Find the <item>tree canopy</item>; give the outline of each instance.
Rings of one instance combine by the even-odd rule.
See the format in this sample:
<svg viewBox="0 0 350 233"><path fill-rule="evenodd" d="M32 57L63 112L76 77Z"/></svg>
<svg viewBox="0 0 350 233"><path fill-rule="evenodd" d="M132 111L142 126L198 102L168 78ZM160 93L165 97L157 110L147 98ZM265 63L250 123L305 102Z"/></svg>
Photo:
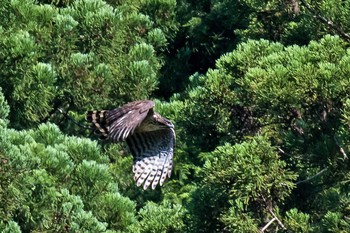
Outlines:
<svg viewBox="0 0 350 233"><path fill-rule="evenodd" d="M259 232L350 232L350 67L349 28L350 2L335 0L310 1L306 0L274 1L190 0L122 0L118 1L100 0L3 0L0 4L0 114L0 232ZM86 111L96 109L112 109L129 101L151 99L155 101L157 111L174 123L177 137L172 178L162 186L152 190L143 190L136 186L132 178L132 157L125 144L101 141L90 132L84 119Z"/></svg>

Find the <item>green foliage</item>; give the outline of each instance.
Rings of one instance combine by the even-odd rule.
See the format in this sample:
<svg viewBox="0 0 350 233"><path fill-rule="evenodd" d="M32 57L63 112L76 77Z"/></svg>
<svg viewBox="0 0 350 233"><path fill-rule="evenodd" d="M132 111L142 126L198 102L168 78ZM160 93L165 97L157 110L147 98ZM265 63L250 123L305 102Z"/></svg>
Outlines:
<svg viewBox="0 0 350 233"><path fill-rule="evenodd" d="M350 111L349 2L333 0L311 1L197 0L118 0L54 0L3 0L0 4L0 177L0 232L261 232L349 232L350 197L349 192ZM164 185L153 190L143 190L135 185L132 176L132 157L124 144L113 144L87 139L88 129L78 126L71 118L80 124L85 124L85 110L114 108L130 100L155 98L156 110L173 122L176 128L176 146L172 176Z"/></svg>
<svg viewBox="0 0 350 233"><path fill-rule="evenodd" d="M318 42L314 41L307 46L293 46L285 47L279 43L273 43L265 40L255 41L251 40L238 46L236 50L223 56L217 61L216 68L208 71L206 75L195 74L191 78L191 85L186 93L177 96L175 100L184 99L177 111L176 122L183 132L181 140L186 142L187 148L182 146L188 154L193 154L192 145L201 151L211 151L215 148L221 148L222 152L218 150L200 155L194 153L195 161L202 159L206 184L205 188L198 187L191 195L192 203L190 209L202 205L204 209L195 209L193 223L198 231L203 220L209 224L209 229L221 229L229 225L237 230L236 219L242 218L247 220L246 226L254 225L258 217L251 213L260 213L261 207L252 211L246 205L260 195L274 203L275 199L295 198L302 201L290 207L300 209L311 217L313 221L320 221L327 211L341 205L341 200L349 200L347 196L343 196L344 190L349 190L344 186L348 181L348 164L347 151L349 151L348 114L349 83L348 50L345 43L338 37L326 36ZM227 149L226 142L245 143L251 136L264 135L278 150L284 165L291 169L302 181L311 177L312 181L301 182L291 194L293 184L287 185L288 189L282 195L278 189L271 192L267 180L269 172L260 173L259 160L249 158L258 152L245 154L244 158L237 163L240 167L248 166L253 170L242 170L242 181L236 179L237 173L229 173L237 167L229 162L230 157L226 156L224 162L218 163L221 154L234 154L238 160L241 152ZM313 230L305 221L298 226L292 222L290 228ZM232 196L238 202L231 205L226 201ZM337 215L346 212L345 208L337 208ZM269 178L281 183L287 183L277 178ZM230 185L239 185L241 181L243 185L233 189ZM277 208L285 204L279 202L275 202ZM243 206L245 212L240 212L238 206ZM275 171L282 180L283 173ZM265 165L264 168L273 170L272 162L271 167ZM264 148L263 144L258 143L260 149ZM260 191L254 194L255 186ZM335 190L334 198L329 195ZM257 182L261 185L249 183L253 181ZM274 162L280 159L271 157ZM208 159L213 152L212 160ZM244 232L245 228L237 228ZM255 226L254 230L263 223ZM226 145L222 149L219 145ZM270 195L275 194L278 198Z"/></svg>
<svg viewBox="0 0 350 233"><path fill-rule="evenodd" d="M152 202L148 202L140 211L140 216L141 220L140 222L141 228L141 232L165 233L166 232L183 232L184 225L182 220L184 213L183 209L182 209L181 205L174 205L172 206L168 203L162 203L160 206Z"/></svg>
<svg viewBox="0 0 350 233"><path fill-rule="evenodd" d="M164 32L168 38L173 38L176 31L177 31L178 23L175 19L175 15L177 4L178 3L174 0L142 0L144 1L140 1L140 6L139 6L142 13L149 16L155 24L155 26L159 28L157 32ZM150 33L152 32L151 30Z"/></svg>
<svg viewBox="0 0 350 233"><path fill-rule="evenodd" d="M52 69L51 65L42 63L38 63L29 70L26 73L21 80L18 80L19 83L15 86L13 94L13 100L17 102L19 108L23 109L23 115L25 115L27 120L31 121L38 122L49 114L49 111L51 111L51 103L54 97L56 75ZM21 115L17 116L21 118ZM19 118L18 121L22 121Z"/></svg>
<svg viewBox="0 0 350 233"><path fill-rule="evenodd" d="M251 216L253 214L249 213L243 212L236 207L230 207L227 213L223 214L221 218L220 219L225 225L227 230L231 232L237 233L241 232L254 233L260 232L257 226L258 222ZM238 201L237 204L239 203Z"/></svg>
<svg viewBox="0 0 350 233"><path fill-rule="evenodd" d="M99 219L104 222L109 223L109 229L121 229L126 232L140 232L139 224L136 220L135 215L135 203L131 202L129 198L123 196L111 189L110 192L105 192L101 195L96 195L96 199L92 199L91 207L94 211L94 213L97 217Z"/></svg>
<svg viewBox="0 0 350 233"><path fill-rule="evenodd" d="M343 219L343 217L341 213L336 213L329 211L327 213L322 220L321 224L322 224L321 232L338 232L343 233L348 232L350 225L350 223L348 219Z"/></svg>
<svg viewBox="0 0 350 233"><path fill-rule="evenodd" d="M2 229L2 232L7 233L21 233L20 227L19 227L17 223L13 221L9 221L5 226L1 226L1 222L0 225L0 229Z"/></svg>
<svg viewBox="0 0 350 233"><path fill-rule="evenodd" d="M222 147L218 147L215 151L201 155L205 158L203 170L203 181L207 184L214 184L223 186L225 184L229 186L228 192L230 197L234 198L236 201L241 202L245 205L254 200L262 198L283 201L288 195L294 186L292 182L296 177L293 173L285 170L286 163L280 160L275 148L272 148L265 138L260 137L233 147L228 144Z"/></svg>
<svg viewBox="0 0 350 233"><path fill-rule="evenodd" d="M109 229L118 229L131 232L132 225L137 222L136 218L135 205L129 198L121 196L109 169L108 161L99 151L97 144L86 139L81 139L62 135L53 124L42 125L36 130L23 131L19 132L2 128L1 150L4 175L1 176L1 187L0 198L3 203L2 207L4 211L0 211L1 217L4 221L15 220L19 225L22 231L43 231L47 230L62 231L74 231L105 232ZM83 153L86 157L79 157Z"/></svg>
<svg viewBox="0 0 350 233"><path fill-rule="evenodd" d="M286 212L286 220L285 218L286 227L288 230L288 232L303 232L308 233L306 232L311 232L312 228L310 224L310 216L307 214L305 214L300 212L299 213L297 209L292 209Z"/></svg>
<svg viewBox="0 0 350 233"><path fill-rule="evenodd" d="M256 218L263 216L269 216L268 212L260 212L263 208L259 209L258 206L269 206L271 208L284 202L285 198L289 196L294 186L292 181L296 179L296 175L286 169L286 163L280 160L275 148L271 147L266 138L258 137L244 143L233 146L227 144L217 148L212 152L201 154L205 162L200 174L202 180L198 189L194 192L192 202L190 206L190 212L193 216L194 224L194 229L202 232L209 229L210 232L219 231L223 227L222 223L215 221L222 221L230 231L238 232L257 232L258 228Z"/></svg>
<svg viewBox="0 0 350 233"><path fill-rule="evenodd" d="M57 109L62 108L68 111L82 113L92 106L96 108L103 108L116 105L129 100L147 98L156 88L158 81L158 72L162 63L156 53L164 48L167 42L164 32L174 24L172 20L163 19L169 23L161 29L157 18L152 19L126 3L114 7L101 0L79 0L60 8L54 5L40 4L29 0L24 2L18 1L5 1L0 4L4 13L18 16L9 18L10 23L2 25L0 32L1 37L0 44L0 66L1 86L12 110L10 115L11 125L17 128L23 128L32 126L40 122L53 119ZM160 14L172 15L175 8L174 1L170 5L165 1ZM140 6L148 6L151 10L155 7L154 3L143 2ZM164 11L166 5L172 7Z"/></svg>
<svg viewBox="0 0 350 233"><path fill-rule="evenodd" d="M349 41L348 31L349 25L347 18L349 14L349 4L341 1L326 0L320 1L259 1L251 0L235 1L231 0L219 1L198 1L182 0L177 2L177 19L181 25L175 42L171 48L167 61L167 66L163 69L164 74L161 79L161 94L170 97L167 92L177 92L182 91L187 87L188 81L182 77L191 75L196 72L204 73L215 65L215 60L225 53L230 52L240 43L253 39L265 39L276 42L280 42L286 45L306 45L312 40L318 40L327 34L338 35ZM173 77L169 81L169 76Z"/></svg>
<svg viewBox="0 0 350 233"><path fill-rule="evenodd" d="M188 93L189 100L185 100L186 104L182 117L189 112L196 119L189 122L184 122L185 126L192 131L196 128L200 128L204 131L199 131L195 143L207 147L211 145L216 146L222 140L240 140L242 136L251 134L261 130L270 134L279 130L286 132L296 124L304 125L305 135L311 138L315 137L320 127L325 130L329 128L329 124L337 123L333 120L339 118L341 113L339 108L345 100L348 92L347 65L347 53L343 43L339 38L327 36L319 44L315 42L306 47L291 46L284 49L281 44L264 41L253 41L240 45L236 51L225 55L217 62L217 69L209 70L206 76L193 76L193 86ZM200 116L203 112L207 113L205 120ZM326 119L322 119L321 113L326 114ZM333 82L340 83L334 86ZM204 133L210 131L210 135Z"/></svg>
<svg viewBox="0 0 350 233"><path fill-rule="evenodd" d="M167 54L166 65L163 69L160 81L160 89L157 93L168 98L174 93L184 90L188 83L187 77L196 72L204 72L215 64L215 59L219 58L224 53L232 50L237 44L238 38L234 33L235 29L244 27L247 25L249 14L245 5L238 1L227 0L223 1L194 1L182 0L177 2L177 13L176 17L178 24L180 24L174 43L169 45L169 53Z"/></svg>
<svg viewBox="0 0 350 233"><path fill-rule="evenodd" d="M1 89L0 90L0 117L1 115L0 120L0 125L5 126L7 123L7 118L9 114L9 106L5 98Z"/></svg>

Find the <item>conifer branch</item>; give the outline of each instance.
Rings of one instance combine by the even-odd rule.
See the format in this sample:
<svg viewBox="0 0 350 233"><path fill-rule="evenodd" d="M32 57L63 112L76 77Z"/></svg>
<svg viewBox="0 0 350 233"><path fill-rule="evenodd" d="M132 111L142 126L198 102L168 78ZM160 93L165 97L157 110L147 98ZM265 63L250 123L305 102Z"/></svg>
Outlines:
<svg viewBox="0 0 350 233"><path fill-rule="evenodd" d="M328 170L328 167L327 167L323 169L319 172L312 176L307 178L307 179L296 182L295 184L298 185L302 183L304 183L308 182L317 177L321 175Z"/></svg>
<svg viewBox="0 0 350 233"><path fill-rule="evenodd" d="M273 217L260 231L263 232L267 229L269 225L271 225L273 221L277 220L278 223L282 228L284 230L286 229L284 225L278 218L272 210L272 207L271 206L267 204L267 202L266 198L262 195L261 196L264 201L266 205L268 210Z"/></svg>
<svg viewBox="0 0 350 233"><path fill-rule="evenodd" d="M66 118L71 121L78 126L82 128L89 129L91 128L89 127L84 125L76 121L75 119L68 115L68 111L66 112L64 112L61 108L57 108L57 109L64 117L65 118Z"/></svg>
<svg viewBox="0 0 350 233"><path fill-rule="evenodd" d="M337 32L344 40L349 41L350 41L350 36L348 33L344 32L342 28L338 25L336 24L328 18L322 15L321 14L321 13L314 9L304 0L300 0L301 2L305 7L313 16L315 18L316 18L329 27Z"/></svg>
<svg viewBox="0 0 350 233"><path fill-rule="evenodd" d="M344 149L341 145L341 144L337 138L335 134L334 137L333 136L335 142L339 149L339 153L342 154L344 160L348 159L348 157Z"/></svg>
<svg viewBox="0 0 350 233"><path fill-rule="evenodd" d="M277 219L275 217L271 219L260 231L263 232Z"/></svg>
<svg viewBox="0 0 350 233"><path fill-rule="evenodd" d="M298 0L290 0L290 3L292 7L293 11L295 15L299 15L300 13L300 9L299 7Z"/></svg>
<svg viewBox="0 0 350 233"><path fill-rule="evenodd" d="M277 217L271 209L270 207L269 210L269 211L274 217L277 221L278 223L282 228L283 229L285 230L286 229L284 225Z"/></svg>

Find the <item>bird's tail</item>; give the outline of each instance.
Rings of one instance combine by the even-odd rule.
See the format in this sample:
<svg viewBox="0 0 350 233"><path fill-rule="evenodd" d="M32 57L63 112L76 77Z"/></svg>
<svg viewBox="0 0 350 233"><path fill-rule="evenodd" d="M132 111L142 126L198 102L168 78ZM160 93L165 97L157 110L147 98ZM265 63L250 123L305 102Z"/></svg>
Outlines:
<svg viewBox="0 0 350 233"><path fill-rule="evenodd" d="M100 136L101 139L104 139L108 137L109 129L106 119L107 117L107 112L109 111L103 110L101 111L88 111L86 115L86 120L91 123L93 132Z"/></svg>

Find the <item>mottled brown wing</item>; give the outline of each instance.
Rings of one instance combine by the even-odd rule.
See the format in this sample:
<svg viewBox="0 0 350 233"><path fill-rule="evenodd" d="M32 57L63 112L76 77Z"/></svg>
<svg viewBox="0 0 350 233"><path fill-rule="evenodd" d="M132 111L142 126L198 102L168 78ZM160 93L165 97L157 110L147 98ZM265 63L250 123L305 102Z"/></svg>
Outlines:
<svg viewBox="0 0 350 233"><path fill-rule="evenodd" d="M127 143L134 158L133 170L134 174L134 179L139 187L142 183L145 190L151 185L152 189L156 188L157 184L163 185L164 181L171 176L171 174L173 163L173 157L175 142L175 132L173 128L168 128L155 131L151 131L139 133L136 133L127 138Z"/></svg>
<svg viewBox="0 0 350 233"><path fill-rule="evenodd" d="M120 107L112 110L98 111L91 111L87 113L86 119L91 122L92 122L95 129L95 132L99 133L102 137L107 138L115 142L119 141L124 140L130 135L134 132L135 128L139 126L146 117L148 113L153 114L153 108L155 105L154 101L147 100L145 101L137 101L131 102Z"/></svg>
<svg viewBox="0 0 350 233"><path fill-rule="evenodd" d="M142 122L146 117L150 110L152 111L151 114L153 114L153 108L156 104L152 101L149 100L145 101L137 101L131 102L119 108L109 111L106 120L108 125L110 125L109 130L109 138L115 141L125 140L128 136L132 134L134 131Z"/></svg>

